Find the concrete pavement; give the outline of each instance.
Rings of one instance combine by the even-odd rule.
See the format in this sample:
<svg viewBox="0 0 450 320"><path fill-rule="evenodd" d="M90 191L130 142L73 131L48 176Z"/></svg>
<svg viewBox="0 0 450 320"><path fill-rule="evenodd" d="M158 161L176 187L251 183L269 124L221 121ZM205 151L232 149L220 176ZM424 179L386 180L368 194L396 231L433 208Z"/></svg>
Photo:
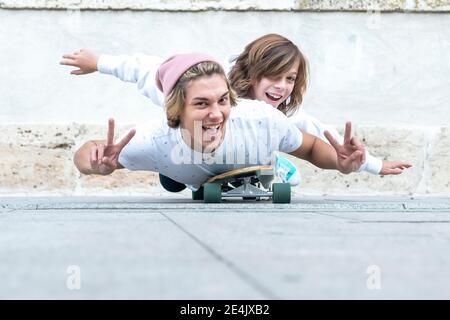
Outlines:
<svg viewBox="0 0 450 320"><path fill-rule="evenodd" d="M170 196L164 194L148 197L0 197L0 298L7 299L250 299L415 299L450 299L450 198L426 197L419 198L351 197L296 197L290 205L275 205L265 201L257 202L228 201L222 204L208 205L190 200L187 193Z"/></svg>

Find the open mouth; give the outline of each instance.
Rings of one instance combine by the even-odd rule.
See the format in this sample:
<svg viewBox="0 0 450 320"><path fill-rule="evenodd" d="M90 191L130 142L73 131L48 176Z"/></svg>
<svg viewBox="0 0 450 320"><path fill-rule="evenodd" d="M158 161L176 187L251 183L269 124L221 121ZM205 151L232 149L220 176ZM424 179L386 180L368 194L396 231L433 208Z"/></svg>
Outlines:
<svg viewBox="0 0 450 320"><path fill-rule="evenodd" d="M279 101L282 97L283 96L278 94L272 93L266 93L266 96L269 100L274 101Z"/></svg>
<svg viewBox="0 0 450 320"><path fill-rule="evenodd" d="M213 141L217 138L219 137L220 131L221 128L223 123L219 123L217 124L203 125L202 127L204 135L204 140L209 141Z"/></svg>

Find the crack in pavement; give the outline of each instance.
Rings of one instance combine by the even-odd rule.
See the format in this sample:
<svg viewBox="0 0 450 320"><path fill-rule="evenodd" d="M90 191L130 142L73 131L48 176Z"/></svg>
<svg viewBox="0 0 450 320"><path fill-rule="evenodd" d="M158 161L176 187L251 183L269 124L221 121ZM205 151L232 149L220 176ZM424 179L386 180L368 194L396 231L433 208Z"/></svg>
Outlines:
<svg viewBox="0 0 450 320"><path fill-rule="evenodd" d="M358 219L353 217L342 217L344 216L335 215L323 212L313 212L316 214L327 216L328 216L345 220L350 221L354 221L359 222L362 221Z"/></svg>
<svg viewBox="0 0 450 320"><path fill-rule="evenodd" d="M174 220L162 212L158 212L162 215L193 240L198 244L221 263L222 263L247 284L255 290L261 294L267 299L271 299L272 300L277 299L281 299L270 290L265 287L257 280L236 265L234 263L223 256L207 244L202 241L193 234L184 228Z"/></svg>

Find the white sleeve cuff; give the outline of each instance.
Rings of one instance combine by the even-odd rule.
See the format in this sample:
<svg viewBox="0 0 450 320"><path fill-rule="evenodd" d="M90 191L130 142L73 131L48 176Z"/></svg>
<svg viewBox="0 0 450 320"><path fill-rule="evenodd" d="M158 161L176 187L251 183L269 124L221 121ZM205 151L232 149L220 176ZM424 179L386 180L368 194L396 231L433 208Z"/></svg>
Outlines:
<svg viewBox="0 0 450 320"><path fill-rule="evenodd" d="M102 54L102 55L99 56L97 64L97 69L100 73L109 74L114 74L114 70L116 66L120 63L121 59L116 56Z"/></svg>
<svg viewBox="0 0 450 320"><path fill-rule="evenodd" d="M361 166L357 172L365 171L375 175L378 175L381 171L383 163L383 161L373 156L366 150L365 154L366 156L366 160Z"/></svg>

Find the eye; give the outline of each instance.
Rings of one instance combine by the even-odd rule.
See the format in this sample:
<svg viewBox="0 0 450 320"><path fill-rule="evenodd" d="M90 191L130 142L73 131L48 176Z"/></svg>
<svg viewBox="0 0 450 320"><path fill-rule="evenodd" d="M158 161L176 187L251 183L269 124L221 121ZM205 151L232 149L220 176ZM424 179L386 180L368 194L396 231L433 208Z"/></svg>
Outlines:
<svg viewBox="0 0 450 320"><path fill-rule="evenodd" d="M221 98L219 101L220 104L224 104L229 100L228 96Z"/></svg>
<svg viewBox="0 0 450 320"><path fill-rule="evenodd" d="M195 103L195 106L203 107L207 107L208 105L208 103L203 101L204 102L199 102Z"/></svg>
<svg viewBox="0 0 450 320"><path fill-rule="evenodd" d="M287 77L288 81L292 81L292 82L296 80L296 77L294 76L291 76Z"/></svg>

